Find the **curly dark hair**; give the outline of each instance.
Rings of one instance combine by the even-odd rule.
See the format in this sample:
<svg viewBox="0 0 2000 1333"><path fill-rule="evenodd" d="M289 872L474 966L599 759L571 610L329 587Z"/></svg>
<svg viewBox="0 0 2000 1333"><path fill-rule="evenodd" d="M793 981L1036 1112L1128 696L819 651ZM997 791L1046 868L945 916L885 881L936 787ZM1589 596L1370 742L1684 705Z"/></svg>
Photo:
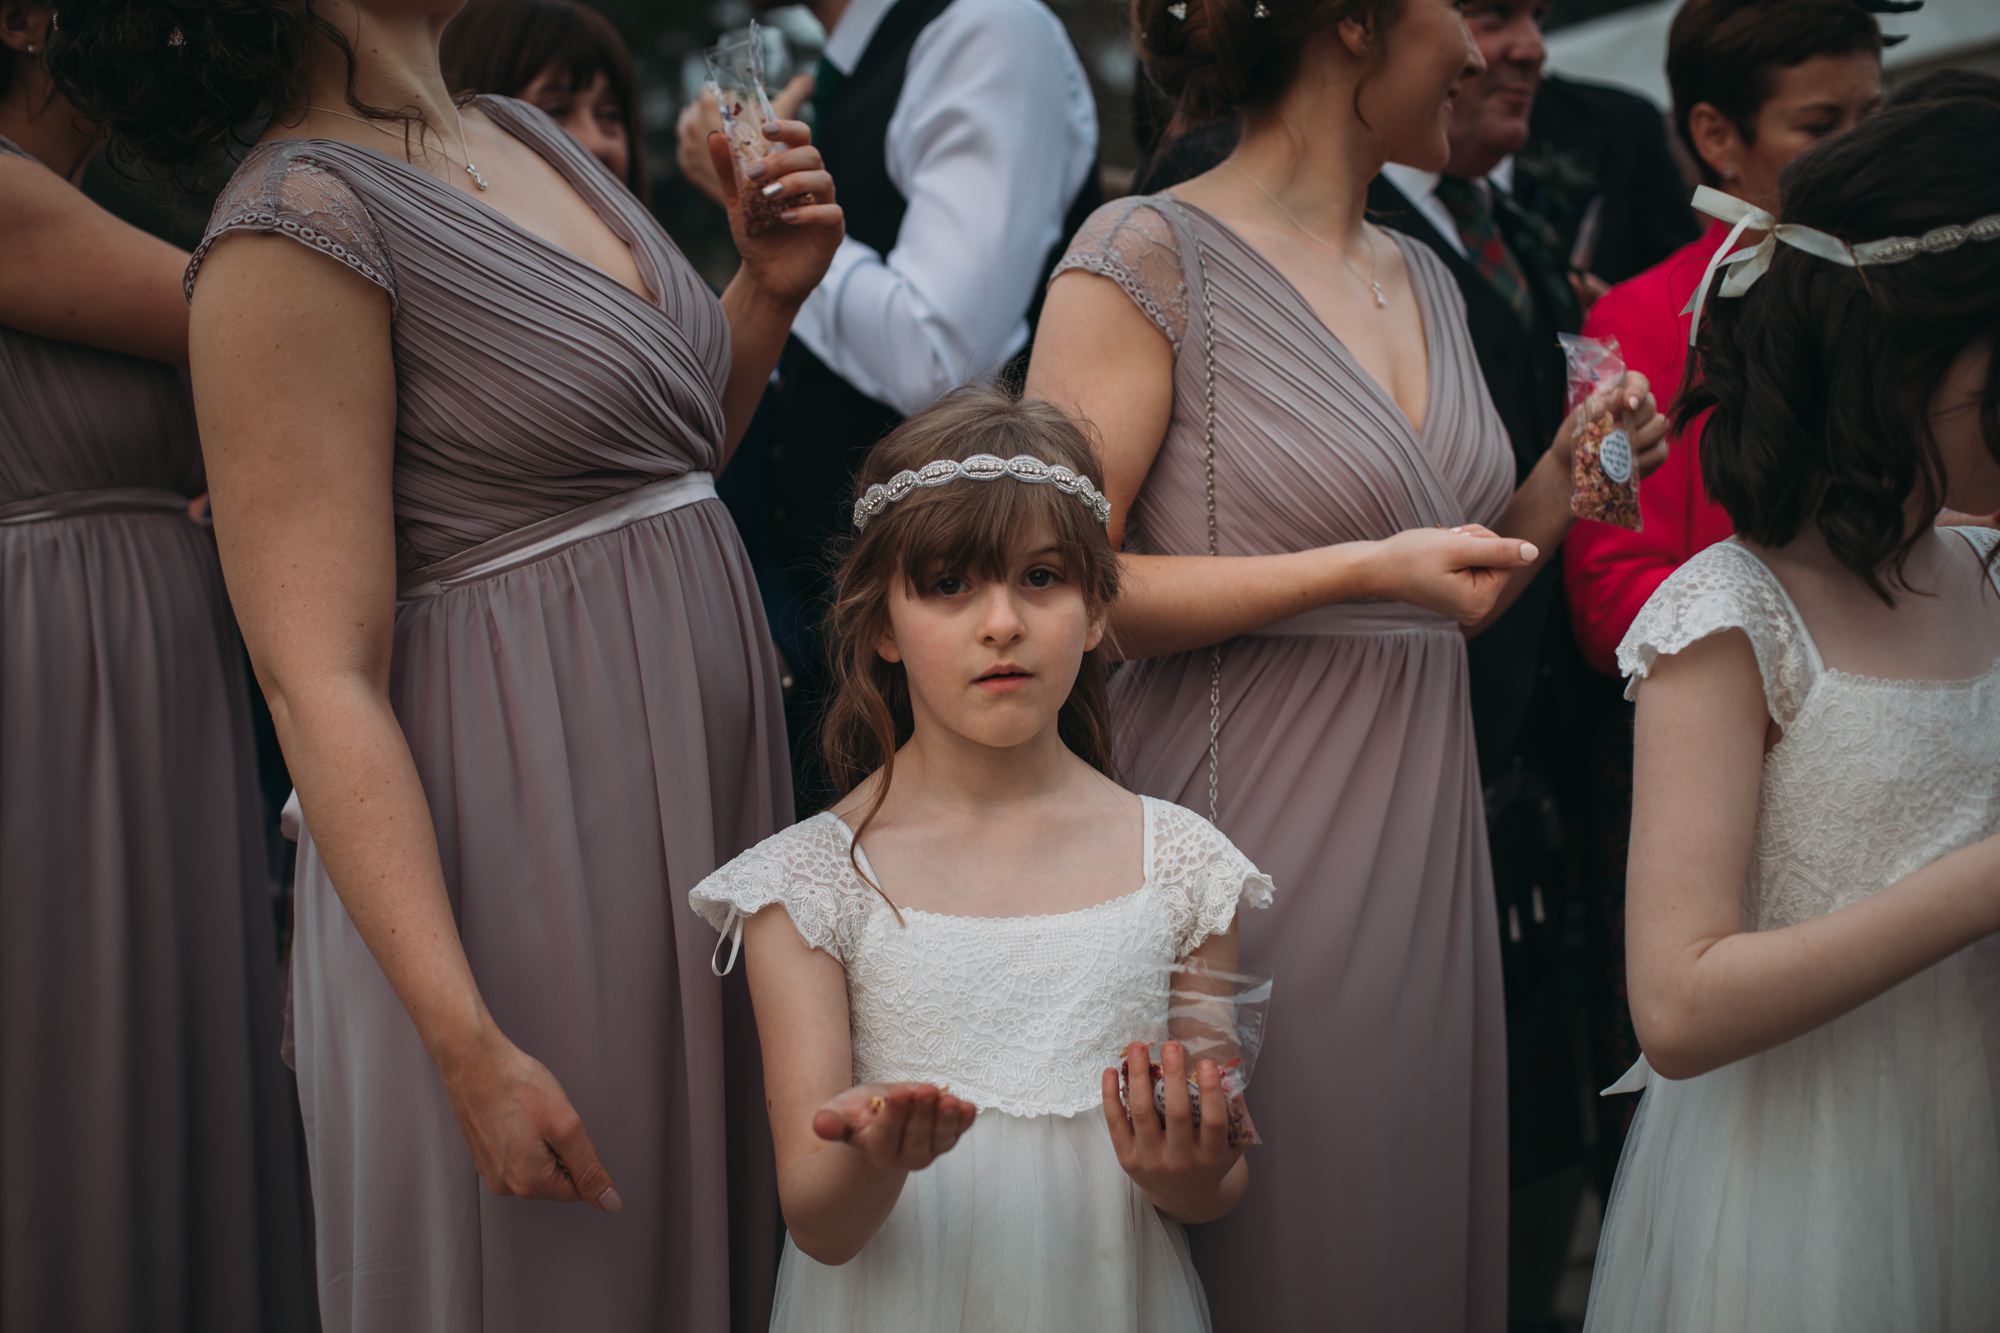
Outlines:
<svg viewBox="0 0 2000 1333"><path fill-rule="evenodd" d="M1350 19L1365 24L1377 38L1377 65L1381 61L1382 38L1404 11L1403 0L1184 0L1132 0L1133 39L1147 75L1174 110L1174 132L1189 125L1209 122L1275 105L1289 92L1309 38Z"/></svg>
<svg viewBox="0 0 2000 1333"><path fill-rule="evenodd" d="M1945 505L1947 480L1929 416L1942 377L1965 349L2000 336L2000 242L1969 241L1956 249L1858 269L1845 267L1780 244L1767 274L1741 299L1710 298L1673 421L1683 429L1712 407L1699 446L1704 483L1744 537L1766 546L1781 546L1814 527L1841 562L1891 605L1909 554L1923 532L1908 521L1911 505L1929 515ZM1849 243L1924 233L2000 213L2000 104L1986 98L1950 98L1891 108L1794 160L1782 173L1780 219L1824 231ZM1978 418L1987 449L2000 460L2000 357L1995 357L1982 394Z"/></svg>
<svg viewBox="0 0 2000 1333"><path fill-rule="evenodd" d="M319 13L313 0L64 0L47 42L46 66L63 97L106 129L115 153L160 168L177 183L197 190L211 173L228 165L229 149L253 144L275 117L303 104L314 41L329 41L347 57L347 101L361 113L384 119L412 119L414 111L367 106L354 92L354 52L346 35Z"/></svg>

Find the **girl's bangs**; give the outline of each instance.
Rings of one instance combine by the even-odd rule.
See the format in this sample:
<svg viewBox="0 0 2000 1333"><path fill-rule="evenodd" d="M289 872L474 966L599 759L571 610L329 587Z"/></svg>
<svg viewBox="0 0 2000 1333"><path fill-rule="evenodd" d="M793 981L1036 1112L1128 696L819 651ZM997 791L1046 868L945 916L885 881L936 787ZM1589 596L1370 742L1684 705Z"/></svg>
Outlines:
<svg viewBox="0 0 2000 1333"><path fill-rule="evenodd" d="M1078 498L1050 486L1004 478L992 481L958 481L910 495L874 521L891 529L882 535L892 548L891 557L911 586L921 588L945 574L969 574L985 579L1004 579L1040 533L1059 550L1066 576L1083 582L1087 596L1098 580L1092 576L1092 538L1097 519Z"/></svg>

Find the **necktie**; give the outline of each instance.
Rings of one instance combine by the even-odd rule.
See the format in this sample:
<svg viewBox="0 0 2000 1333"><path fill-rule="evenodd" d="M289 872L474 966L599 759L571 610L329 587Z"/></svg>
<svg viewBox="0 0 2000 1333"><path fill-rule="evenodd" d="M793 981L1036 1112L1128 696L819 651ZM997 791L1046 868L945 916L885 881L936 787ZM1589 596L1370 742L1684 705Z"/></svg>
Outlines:
<svg viewBox="0 0 2000 1333"><path fill-rule="evenodd" d="M1496 223L1493 207L1483 187L1473 182L1446 176L1440 178L1435 192L1456 223L1457 233L1478 273L1491 284L1508 303L1524 326L1532 326L1534 317L1533 300L1525 275L1507 246Z"/></svg>

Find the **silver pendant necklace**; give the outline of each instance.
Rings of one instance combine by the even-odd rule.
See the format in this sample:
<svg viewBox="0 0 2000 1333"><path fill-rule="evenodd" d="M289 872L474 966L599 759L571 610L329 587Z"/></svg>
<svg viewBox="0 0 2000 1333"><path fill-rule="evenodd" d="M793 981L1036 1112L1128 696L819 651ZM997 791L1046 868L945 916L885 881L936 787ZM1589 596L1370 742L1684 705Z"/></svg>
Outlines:
<svg viewBox="0 0 2000 1333"><path fill-rule="evenodd" d="M1371 269L1365 279L1343 250L1326 241L1301 223L1270 190L1247 171L1229 162L1230 169L1251 183L1286 219L1294 228L1311 240L1334 253L1353 276L1368 288L1378 309L1388 308L1389 299L1379 280L1378 261L1375 247L1366 222L1362 222L1362 238L1368 249Z"/></svg>
<svg viewBox="0 0 2000 1333"><path fill-rule="evenodd" d="M463 161L452 160L440 145L439 153L455 166L465 171L480 192L489 190L489 181L471 160L461 112L454 104L453 110L458 123ZM329 107L309 104L306 110L316 110L353 120L390 137L401 137L371 119Z"/></svg>

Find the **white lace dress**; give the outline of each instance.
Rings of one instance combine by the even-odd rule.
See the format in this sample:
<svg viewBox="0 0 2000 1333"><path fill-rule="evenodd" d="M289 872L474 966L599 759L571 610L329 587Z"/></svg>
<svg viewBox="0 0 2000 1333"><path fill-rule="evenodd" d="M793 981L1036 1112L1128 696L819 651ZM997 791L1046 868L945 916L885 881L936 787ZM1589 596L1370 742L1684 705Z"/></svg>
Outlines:
<svg viewBox="0 0 2000 1333"><path fill-rule="evenodd" d="M760 907L782 903L803 940L840 961L847 971L855 1083L917 1081L945 1084L980 1108L975 1124L946 1157L909 1178L889 1219L856 1259L838 1268L822 1265L786 1242L771 1328L816 1333L914 1331L1172 1333L1209 1329L1207 1309L1182 1228L1153 1209L1118 1165L1102 1116L1098 1078L1126 1043L1162 1036L1167 1004L1166 966L1230 926L1240 906L1265 906L1272 884L1213 825L1182 807L1146 798L1143 884L1123 896L1072 913L974 918L903 909L904 926L849 863L849 827L824 813L768 839L721 868L691 892L694 907L725 935Z"/></svg>
<svg viewBox="0 0 2000 1333"><path fill-rule="evenodd" d="M1775 1048L1686 1081L1667 1080L1640 1066L1615 1090L1645 1089L1610 1200L1599 1248L1587 1328L1612 1333L1966 1333L2000 1327L2000 946L1991 938L1958 953L1838 1020ZM1766 758L1742 911L1745 929L1773 929L1823 915L1875 893L1948 853L2000 832L2000 664L1973 680L1889 681L1826 668L1793 603L1760 559L1732 540L1697 555L1656 592L1634 623L1618 653L1634 692L1657 660L1725 629L1743 629L1755 650L1770 713L1785 733ZM1967 529L1964 536L1984 553L1997 535Z"/></svg>

